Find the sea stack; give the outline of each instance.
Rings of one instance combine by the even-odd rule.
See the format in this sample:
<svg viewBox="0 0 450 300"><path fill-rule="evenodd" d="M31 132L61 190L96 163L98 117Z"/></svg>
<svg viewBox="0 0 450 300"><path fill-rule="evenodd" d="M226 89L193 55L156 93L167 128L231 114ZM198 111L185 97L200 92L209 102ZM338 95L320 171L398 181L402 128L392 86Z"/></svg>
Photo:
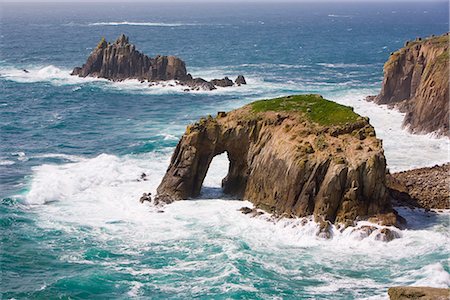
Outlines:
<svg viewBox="0 0 450 300"><path fill-rule="evenodd" d="M384 78L380 94L373 98L376 103L392 105L405 112L404 125L413 133L433 133L440 135L450 136L449 127L449 35L447 34L406 42L405 46L392 54L384 66Z"/></svg>
<svg viewBox="0 0 450 300"><path fill-rule="evenodd" d="M164 56L158 55L152 58L136 50L135 46L129 43L129 38L122 33L114 43L109 43L103 38L92 52L83 66L74 68L71 75L83 77L93 77L104 78L113 81L122 81L128 79L136 79L142 81L155 82L173 80L178 84L188 87L193 90L211 90L216 89L216 86L225 87L233 86L235 84L226 77L222 79L215 79L208 81L201 78L194 78L187 72L185 62L176 56ZM245 80L243 76L239 75L237 85L245 84Z"/></svg>
<svg viewBox="0 0 450 300"><path fill-rule="evenodd" d="M238 198L251 201L255 206L273 214L291 217L299 217L314 215L316 221L351 225L355 220L371 218L383 225L395 225L397 220L391 206L386 187L386 164L381 141L376 138L374 129L366 119L354 113L353 109L324 99L319 95L311 94L285 97L254 102L229 113L221 112L215 117L202 118L196 123L188 126L173 154L168 170L157 190L156 202L170 202L198 196L209 166L214 156L226 152L230 163L228 173L222 182L223 191Z"/></svg>

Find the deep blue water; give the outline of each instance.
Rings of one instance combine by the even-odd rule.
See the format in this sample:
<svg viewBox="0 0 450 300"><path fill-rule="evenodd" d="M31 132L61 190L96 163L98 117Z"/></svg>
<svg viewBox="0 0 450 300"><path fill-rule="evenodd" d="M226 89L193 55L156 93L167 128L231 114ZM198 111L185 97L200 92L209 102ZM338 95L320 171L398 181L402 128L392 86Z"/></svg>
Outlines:
<svg viewBox="0 0 450 300"><path fill-rule="evenodd" d="M425 226L426 215L411 215L420 225L389 245L373 241L356 243L340 236L332 241L317 241L314 235L247 219L235 212L236 201L222 202L195 201L175 205L164 214L158 214L139 205L136 200L142 192L155 189L165 171L170 155L186 125L204 115L235 108L256 99L298 92L321 93L330 99L354 106L360 112L371 116L377 132L384 140L390 169L403 169L447 160L448 142L427 137L412 137L400 129L400 114L369 105L361 99L378 91L382 78L382 66L391 53L414 37L445 33L448 29L448 2L421 3L249 4L1 4L0 37L0 156L1 279L0 288L5 298L126 298L130 297L173 298L311 298L346 299L385 296L385 287L395 284L422 284L440 286L449 285L448 248L442 241L448 238L446 216L432 217L434 221ZM114 83L70 77L70 69L82 64L103 35L110 42L124 32L138 49L149 55L176 55L185 60L189 72L206 78L245 75L249 85L209 92L189 93L167 87L150 88L137 82ZM225 159L212 171L209 183L215 187L223 174ZM152 175L149 182L135 182L142 171ZM398 257L394 251L411 247Z"/></svg>

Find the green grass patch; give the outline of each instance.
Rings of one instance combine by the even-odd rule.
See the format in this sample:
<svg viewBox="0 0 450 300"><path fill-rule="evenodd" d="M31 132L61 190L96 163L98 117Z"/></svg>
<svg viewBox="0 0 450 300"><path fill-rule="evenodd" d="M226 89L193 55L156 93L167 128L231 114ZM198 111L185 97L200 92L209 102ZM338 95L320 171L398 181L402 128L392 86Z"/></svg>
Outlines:
<svg viewBox="0 0 450 300"><path fill-rule="evenodd" d="M322 98L322 96L314 94L307 94L305 95L300 95L290 96L266 100L257 101L250 104L254 113L273 111L276 112L298 112L308 117L310 121L323 125L341 125L354 122L359 118L359 115L355 113L351 107L345 106Z"/></svg>

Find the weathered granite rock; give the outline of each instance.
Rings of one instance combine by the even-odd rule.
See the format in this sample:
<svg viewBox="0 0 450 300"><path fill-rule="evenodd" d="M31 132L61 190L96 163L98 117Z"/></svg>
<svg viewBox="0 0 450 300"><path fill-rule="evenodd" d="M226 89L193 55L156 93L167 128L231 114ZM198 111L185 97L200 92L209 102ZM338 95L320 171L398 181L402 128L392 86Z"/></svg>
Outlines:
<svg viewBox="0 0 450 300"><path fill-rule="evenodd" d="M157 56L152 58L136 50L134 45L130 44L128 37L123 34L113 43L107 43L103 38L92 52L83 66L74 68L71 74L76 76L85 77L89 76L103 78L114 81L120 81L128 79L136 79L140 81L149 81L153 82L162 81L173 80L194 90L212 90L216 88L215 85L225 87L232 86L233 82L227 77L209 82L201 78L194 78L187 72L185 62L179 58L174 56Z"/></svg>
<svg viewBox="0 0 450 300"><path fill-rule="evenodd" d="M384 78L380 94L374 98L368 98L379 104L386 104L394 106L406 113L404 124L412 133L427 133L434 132L439 135L446 135L450 137L449 126L449 36L447 33L441 36L419 39L406 43L405 47L391 54L389 59L384 66Z"/></svg>
<svg viewBox="0 0 450 300"><path fill-rule="evenodd" d="M450 299L450 289L446 288L419 287L400 286L398 287L392 287L388 289L388 294L391 300L435 300L446 300Z"/></svg>
<svg viewBox="0 0 450 300"><path fill-rule="evenodd" d="M224 192L252 202L256 207L278 215L303 217L314 214L316 221L348 224L357 219L365 219L371 216L393 213L388 199L385 178L386 164L381 141L375 137L375 131L366 118L362 118L353 112L352 108L340 105L324 99L319 95L300 95L268 100L258 101L228 113L219 113L217 117L202 118L199 122L188 126L176 148L167 171L157 190L157 200L169 203L175 200L180 200L198 196L209 166L214 156L226 152L230 162L228 174L221 182ZM328 232L324 226L323 234Z"/></svg>
<svg viewBox="0 0 450 300"><path fill-rule="evenodd" d="M439 166L437 165L432 167L415 169L391 174L387 175L387 184L389 193L396 205L402 205L412 207L416 207L428 209L450 209L450 202L449 198L450 194L449 180L450 170L450 163Z"/></svg>

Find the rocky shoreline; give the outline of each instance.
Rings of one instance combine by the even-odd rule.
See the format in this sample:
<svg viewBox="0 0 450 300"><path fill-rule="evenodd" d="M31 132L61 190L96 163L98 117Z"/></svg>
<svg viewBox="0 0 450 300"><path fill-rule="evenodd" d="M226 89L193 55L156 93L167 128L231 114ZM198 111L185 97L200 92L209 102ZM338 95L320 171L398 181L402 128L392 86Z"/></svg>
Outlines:
<svg viewBox="0 0 450 300"><path fill-rule="evenodd" d="M183 91L200 90L205 90L209 91L221 87L241 86L247 84L243 75L238 75L234 82L227 77L220 79L215 79L208 81L200 77L194 78L191 74L187 73L185 62L179 58L174 56L163 56L159 55L152 58L136 50L135 46L129 43L129 38L122 33L114 43L109 43L103 38L92 52L83 66L74 68L71 75L82 77L93 77L104 78L113 81L121 81L129 79L136 79L142 82L149 82L151 86L159 82L173 80L178 85L186 87Z"/></svg>
<svg viewBox="0 0 450 300"><path fill-rule="evenodd" d="M395 173L387 175L387 184L394 206L404 206L431 209L450 209L450 186L449 188L450 163L426 168L421 168Z"/></svg>
<svg viewBox="0 0 450 300"><path fill-rule="evenodd" d="M413 41L407 41L404 47L392 53L384 66L384 77L380 93L375 96L370 96L365 99L380 104L385 104L391 108L395 108L406 114L402 125L411 132L420 134L433 133L437 135L450 137L449 124L449 32L439 36L432 36L424 39L418 38Z"/></svg>

